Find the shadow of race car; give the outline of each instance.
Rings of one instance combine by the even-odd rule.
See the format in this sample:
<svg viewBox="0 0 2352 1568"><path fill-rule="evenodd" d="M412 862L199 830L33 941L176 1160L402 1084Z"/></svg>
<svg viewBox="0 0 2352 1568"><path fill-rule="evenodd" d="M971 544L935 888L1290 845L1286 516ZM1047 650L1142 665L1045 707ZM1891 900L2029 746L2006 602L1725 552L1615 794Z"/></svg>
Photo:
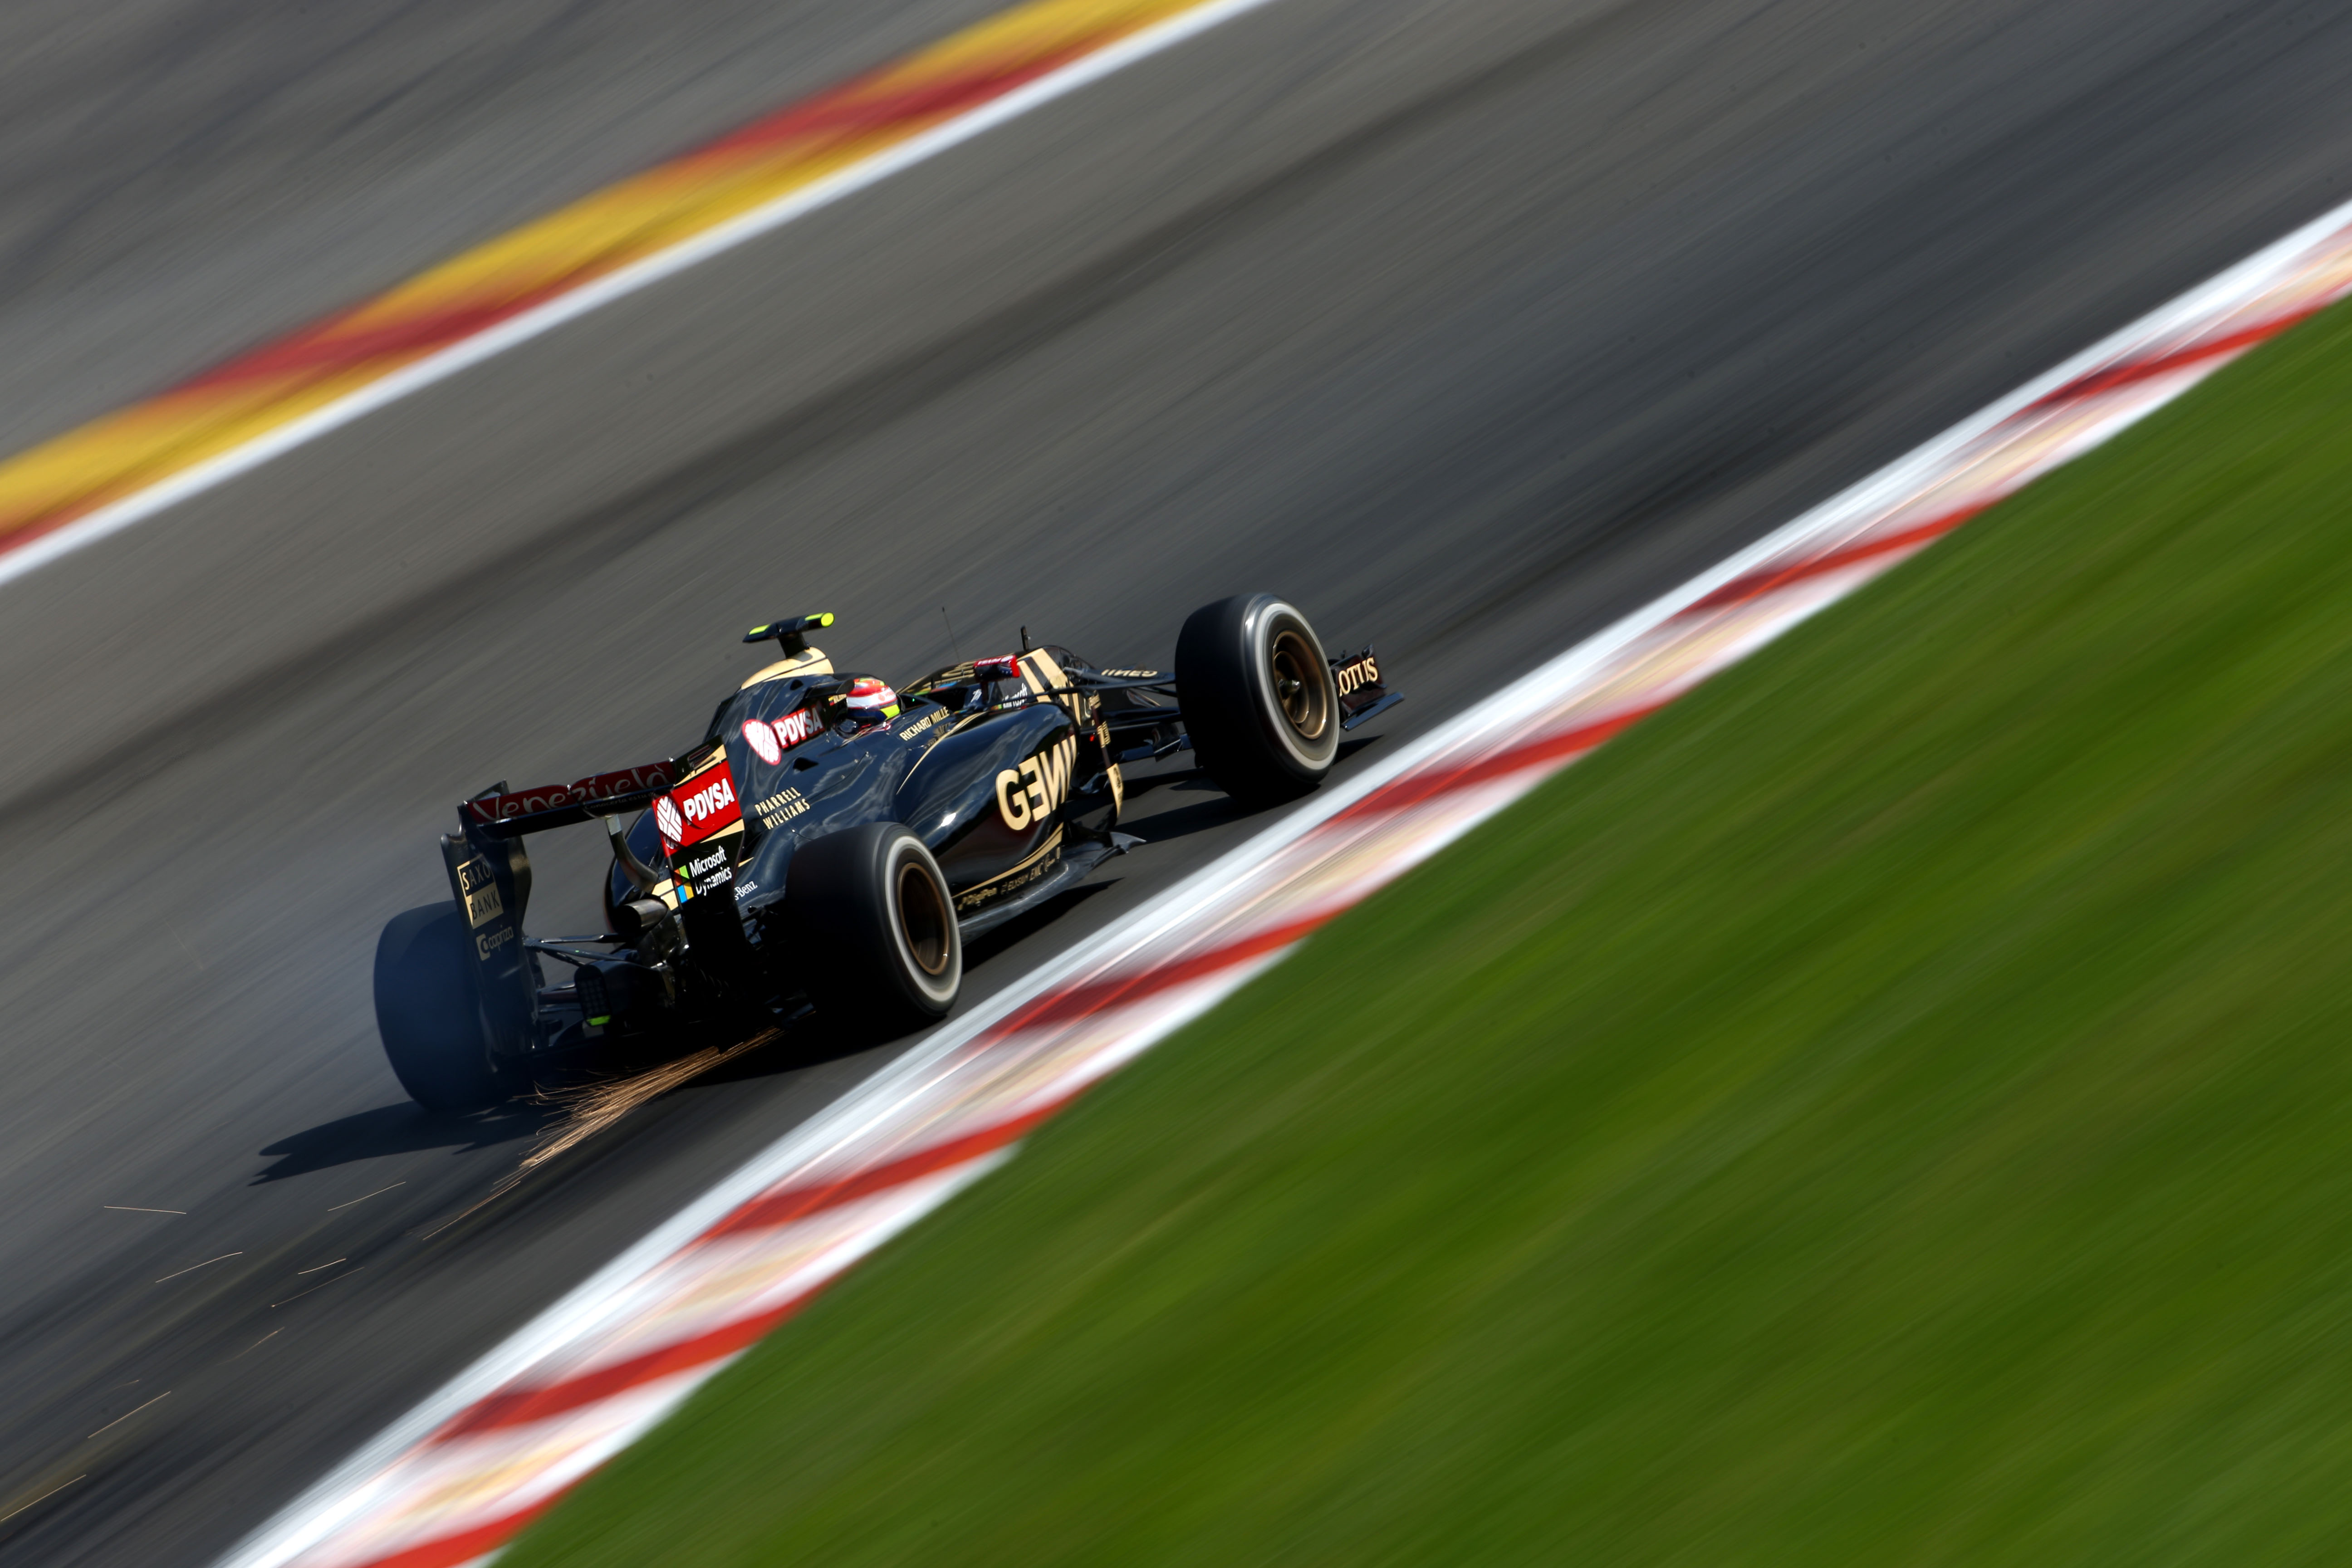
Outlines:
<svg viewBox="0 0 2352 1568"><path fill-rule="evenodd" d="M454 899L401 913L383 929L374 961L374 1001L383 1046L404 1088L425 1106L455 1110L490 1105L529 1088L534 1067L593 1048L656 1055L700 1039L740 1039L814 1009L844 1037L883 1040L938 1021L958 998L964 941L1052 899L1137 840L1118 832L1125 766L1189 750L1214 783L1244 804L1273 804L1314 790L1332 766L1340 735L1395 704L1371 648L1333 658L1297 608L1265 594L1220 600L1187 618L1170 670L1098 668L1049 645L956 665L898 689L878 677L843 671L806 639L834 616L812 615L752 628L745 643L777 642L780 654L719 703L701 741L678 757L540 789L492 785L458 805L459 831L440 840ZM532 878L523 839L533 833L593 821L604 824L612 850L604 933L533 940L521 930Z"/></svg>

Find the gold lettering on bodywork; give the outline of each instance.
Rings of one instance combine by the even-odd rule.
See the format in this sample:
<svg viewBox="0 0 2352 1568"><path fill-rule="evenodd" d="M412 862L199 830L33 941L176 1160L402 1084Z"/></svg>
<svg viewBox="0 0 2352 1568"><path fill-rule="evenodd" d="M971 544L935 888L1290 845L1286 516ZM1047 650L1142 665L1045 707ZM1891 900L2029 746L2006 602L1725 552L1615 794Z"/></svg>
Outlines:
<svg viewBox="0 0 2352 1568"><path fill-rule="evenodd" d="M1046 873L1058 859L1064 831L1057 827L1035 850L1009 871L969 889L957 899L957 908L966 910L973 910L1033 882Z"/></svg>
<svg viewBox="0 0 2352 1568"><path fill-rule="evenodd" d="M1021 763L1018 768L1001 771L997 780L998 801L1004 821L1017 831L1058 810L1067 798L1075 767L1077 740L1071 734Z"/></svg>
<svg viewBox="0 0 2352 1568"><path fill-rule="evenodd" d="M1041 758L1044 783L1048 799L1057 806L1066 798L1072 763L1070 744L1066 742L1054 747Z"/></svg>
<svg viewBox="0 0 2352 1568"><path fill-rule="evenodd" d="M488 866L479 859L466 861L460 868L460 879L469 928L478 928L504 913L502 900Z"/></svg>
<svg viewBox="0 0 2352 1568"><path fill-rule="evenodd" d="M753 808L764 830L772 830L783 823L808 812L812 807L797 789L786 788L759 802Z"/></svg>
<svg viewBox="0 0 2352 1568"><path fill-rule="evenodd" d="M1026 829L1033 817L1027 791L1020 770L1007 769L997 773L996 793L1001 815L1007 826L1017 831Z"/></svg>

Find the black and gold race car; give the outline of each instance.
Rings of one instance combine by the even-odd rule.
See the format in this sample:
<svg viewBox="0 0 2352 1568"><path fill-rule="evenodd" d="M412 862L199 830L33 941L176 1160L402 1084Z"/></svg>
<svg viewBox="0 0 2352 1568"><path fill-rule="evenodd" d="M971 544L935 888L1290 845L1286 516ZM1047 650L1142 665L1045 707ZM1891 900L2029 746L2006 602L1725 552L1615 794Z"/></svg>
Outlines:
<svg viewBox="0 0 2352 1568"><path fill-rule="evenodd" d="M925 1026L949 1012L961 984L963 940L1062 892L1136 840L1118 832L1124 767L1188 750L1220 788L1255 805L1310 792L1331 768L1341 735L1394 703L1372 650L1330 658L1301 613L1277 597L1255 594L1208 605L1185 621L1171 670L1096 668L1054 646L961 663L896 689L881 678L842 670L806 639L834 618L812 615L752 628L745 642L776 641L782 657L756 670L719 706L700 742L674 759L529 791L495 784L458 805L460 831L441 840L454 900L400 914L382 932L373 993L382 1041L400 1082L421 1103L447 1110L490 1105L529 1086L535 1067L604 1048L661 1052L700 1039L744 1037L813 1007L851 1037L887 1037ZM525 836L593 819L604 823L613 851L604 933L533 940L521 930L531 882Z"/></svg>

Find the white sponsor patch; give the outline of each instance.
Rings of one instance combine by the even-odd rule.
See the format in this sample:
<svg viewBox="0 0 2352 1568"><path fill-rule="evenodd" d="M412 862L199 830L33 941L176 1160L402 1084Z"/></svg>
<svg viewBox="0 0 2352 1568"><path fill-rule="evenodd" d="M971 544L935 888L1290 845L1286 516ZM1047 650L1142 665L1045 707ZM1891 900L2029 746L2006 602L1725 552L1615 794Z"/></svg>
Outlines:
<svg viewBox="0 0 2352 1568"><path fill-rule="evenodd" d="M687 819L699 825L734 805L736 800L730 778L723 773L679 801ZM665 804L679 798L674 795L665 798Z"/></svg>
<svg viewBox="0 0 2352 1568"><path fill-rule="evenodd" d="M774 721L772 727L781 746L787 749L799 744L822 731L823 726L815 710L802 708Z"/></svg>
<svg viewBox="0 0 2352 1568"><path fill-rule="evenodd" d="M655 806L657 828L664 837L674 843L683 837L685 826L677 807L671 798L665 796L657 801Z"/></svg>
<svg viewBox="0 0 2352 1568"><path fill-rule="evenodd" d="M773 729L766 722L755 719L744 721L741 730L746 742L765 763L774 765L781 761L783 746Z"/></svg>

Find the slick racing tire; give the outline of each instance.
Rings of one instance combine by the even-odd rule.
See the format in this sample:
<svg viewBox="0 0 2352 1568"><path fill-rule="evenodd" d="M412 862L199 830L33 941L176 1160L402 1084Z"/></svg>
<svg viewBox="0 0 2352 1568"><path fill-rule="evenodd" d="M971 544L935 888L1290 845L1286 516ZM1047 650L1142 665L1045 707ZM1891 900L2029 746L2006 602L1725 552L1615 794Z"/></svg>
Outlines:
<svg viewBox="0 0 2352 1568"><path fill-rule="evenodd" d="M812 998L831 1024L857 1037L890 1038L927 1026L947 1014L961 990L962 953L952 899L938 863L918 837L899 823L874 823L830 834L797 847L787 867L785 905Z"/></svg>
<svg viewBox="0 0 2352 1568"><path fill-rule="evenodd" d="M1202 607L1188 617L1179 636L1174 660L1179 703L1198 762L1222 788L1244 805L1265 805L1291 799L1315 789L1328 773L1337 754L1341 714L1337 686L1318 638L1299 611L1271 595L1234 596Z"/></svg>
<svg viewBox="0 0 2352 1568"><path fill-rule="evenodd" d="M394 918L383 931L374 959L373 994L380 1036L395 1077L415 1100L434 1110L463 1112L496 1104L512 1097L518 1085L491 1058L465 920L452 902L412 909Z"/></svg>

